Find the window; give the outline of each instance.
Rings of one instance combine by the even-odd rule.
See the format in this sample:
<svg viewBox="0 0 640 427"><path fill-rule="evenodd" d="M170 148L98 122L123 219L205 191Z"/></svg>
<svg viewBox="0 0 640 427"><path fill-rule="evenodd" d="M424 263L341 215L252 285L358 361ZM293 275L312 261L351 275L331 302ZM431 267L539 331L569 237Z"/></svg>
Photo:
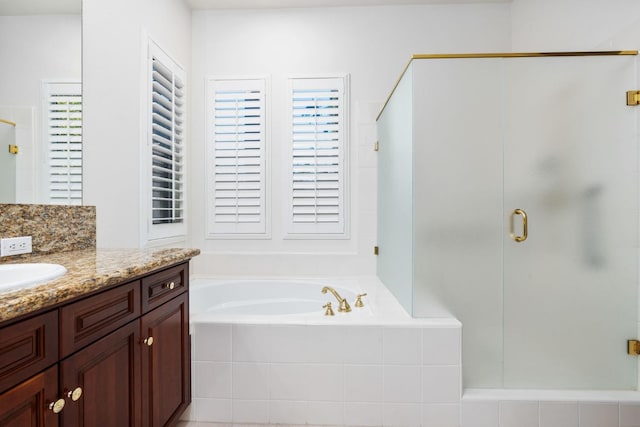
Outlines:
<svg viewBox="0 0 640 427"><path fill-rule="evenodd" d="M347 76L332 78L293 78L289 80L290 118L290 133L291 149L289 182L290 190L288 224L289 237L302 236L346 236L345 209L347 126Z"/></svg>
<svg viewBox="0 0 640 427"><path fill-rule="evenodd" d="M185 83L183 70L155 44L151 43L149 60L150 78L150 127L149 131L150 157L150 229L149 238L155 239L179 236L186 234L185 225L185 179L184 162L185 158L184 145L185 103Z"/></svg>
<svg viewBox="0 0 640 427"><path fill-rule="evenodd" d="M45 136L44 134L45 153L48 168L43 192L48 203L74 205L82 205L82 103L81 84L76 82L44 82L43 89L44 109L43 114Z"/></svg>
<svg viewBox="0 0 640 427"><path fill-rule="evenodd" d="M213 79L208 80L208 141L207 145L208 159L208 232L209 236L222 235L240 237L246 237L256 235L266 235L266 201L265 193L266 183L265 168L266 156L265 152L266 142L265 79Z"/></svg>

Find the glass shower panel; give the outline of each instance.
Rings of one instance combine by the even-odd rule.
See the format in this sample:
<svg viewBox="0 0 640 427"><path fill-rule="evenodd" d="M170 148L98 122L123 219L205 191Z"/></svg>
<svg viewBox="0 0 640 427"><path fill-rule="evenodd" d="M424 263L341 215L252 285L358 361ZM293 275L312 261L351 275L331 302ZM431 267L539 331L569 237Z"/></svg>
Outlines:
<svg viewBox="0 0 640 427"><path fill-rule="evenodd" d="M413 232L412 219L412 138L413 106L412 71L411 66L404 75L378 122L378 140L379 144L378 161L378 244L380 249L377 264L378 277L395 296L408 313L412 313Z"/></svg>
<svg viewBox="0 0 640 427"><path fill-rule="evenodd" d="M583 57L523 58L505 60L504 225L504 387L509 388L637 389L637 359L626 354L626 340L637 335L638 305L638 211L636 109L625 105L625 91L636 88L635 56L588 56ZM509 236L509 220L515 209L525 210L528 222L528 235L525 241L517 242ZM513 214L514 234L522 237L522 215Z"/></svg>
<svg viewBox="0 0 640 427"><path fill-rule="evenodd" d="M496 387L501 385L502 373L502 243L501 235L502 191L502 67L499 59L438 59L414 62L414 257L414 317L456 316L462 323L464 385L475 387Z"/></svg>
<svg viewBox="0 0 640 427"><path fill-rule="evenodd" d="M9 153L9 145L15 144L15 126L0 121L0 203L16 203L16 154Z"/></svg>

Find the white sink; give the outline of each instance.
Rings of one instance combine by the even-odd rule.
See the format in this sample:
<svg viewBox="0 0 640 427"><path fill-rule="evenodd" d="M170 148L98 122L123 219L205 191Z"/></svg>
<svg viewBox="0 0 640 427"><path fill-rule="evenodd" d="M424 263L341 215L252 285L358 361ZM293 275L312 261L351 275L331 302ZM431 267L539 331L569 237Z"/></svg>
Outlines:
<svg viewBox="0 0 640 427"><path fill-rule="evenodd" d="M61 276L67 272L66 268L60 264L37 263L18 263L16 264L0 264L0 292L27 288L33 286L52 280Z"/></svg>

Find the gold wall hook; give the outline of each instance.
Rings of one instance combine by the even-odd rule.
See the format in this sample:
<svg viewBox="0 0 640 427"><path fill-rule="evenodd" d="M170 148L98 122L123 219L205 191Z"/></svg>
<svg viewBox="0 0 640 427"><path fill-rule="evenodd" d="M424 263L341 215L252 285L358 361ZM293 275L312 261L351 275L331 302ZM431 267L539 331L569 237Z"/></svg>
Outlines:
<svg viewBox="0 0 640 427"><path fill-rule="evenodd" d="M359 308L364 307L364 304L361 298L364 296L367 296L367 293L362 293L364 294L358 294L355 301L354 305Z"/></svg>
<svg viewBox="0 0 640 427"><path fill-rule="evenodd" d="M325 312L324 316L334 316L335 314L332 308L332 304L331 302L327 302L327 304L322 307L326 309Z"/></svg>

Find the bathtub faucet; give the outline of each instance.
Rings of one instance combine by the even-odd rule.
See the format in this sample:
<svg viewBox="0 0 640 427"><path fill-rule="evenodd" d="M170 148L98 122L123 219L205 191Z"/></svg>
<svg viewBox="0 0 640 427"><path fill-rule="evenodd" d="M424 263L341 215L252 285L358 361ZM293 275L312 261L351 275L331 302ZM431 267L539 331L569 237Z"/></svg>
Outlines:
<svg viewBox="0 0 640 427"><path fill-rule="evenodd" d="M322 288L322 293L325 294L329 291L335 296L339 303L339 306L338 311L341 312L350 312L351 308L346 299L342 298L335 289L334 289L330 287L326 286Z"/></svg>

